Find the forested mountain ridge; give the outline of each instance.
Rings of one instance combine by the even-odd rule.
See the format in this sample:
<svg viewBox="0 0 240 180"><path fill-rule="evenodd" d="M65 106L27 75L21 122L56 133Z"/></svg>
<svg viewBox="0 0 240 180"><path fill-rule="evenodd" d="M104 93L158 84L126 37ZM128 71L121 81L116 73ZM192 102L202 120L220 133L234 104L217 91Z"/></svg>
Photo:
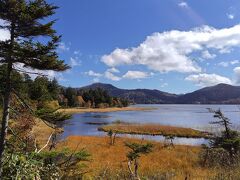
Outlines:
<svg viewBox="0 0 240 180"><path fill-rule="evenodd" d="M240 102L240 86L234 86L226 84L219 84L217 85L203 88L198 90L191 93L188 93L177 98L177 103L196 104L239 104Z"/></svg>
<svg viewBox="0 0 240 180"><path fill-rule="evenodd" d="M174 103L176 99L177 95L164 92L158 90L140 89L120 89L110 84L96 83L89 86L86 86L78 89L93 89L100 88L106 90L111 96L124 98L129 100L131 102L139 104L153 104L170 103Z"/></svg>
<svg viewBox="0 0 240 180"><path fill-rule="evenodd" d="M93 89L100 88L106 90L111 95L117 97L125 98L135 103L140 104L197 104L240 104L240 86L234 86L226 84L219 84L215 86L207 87L198 90L193 92L180 95L173 94L157 90L143 89L131 89L133 90L126 89L122 89L112 86L114 85L108 84L98 83L94 83L94 84L77 89Z"/></svg>

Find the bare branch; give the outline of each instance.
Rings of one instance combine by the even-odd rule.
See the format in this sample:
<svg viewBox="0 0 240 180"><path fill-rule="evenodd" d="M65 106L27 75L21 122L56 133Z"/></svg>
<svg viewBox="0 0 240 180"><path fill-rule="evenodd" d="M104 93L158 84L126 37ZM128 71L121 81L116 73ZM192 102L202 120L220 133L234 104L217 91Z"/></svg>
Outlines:
<svg viewBox="0 0 240 180"><path fill-rule="evenodd" d="M39 153L48 146L49 143L52 137L52 135L55 133L52 133L49 137L47 142L41 149L36 152Z"/></svg>

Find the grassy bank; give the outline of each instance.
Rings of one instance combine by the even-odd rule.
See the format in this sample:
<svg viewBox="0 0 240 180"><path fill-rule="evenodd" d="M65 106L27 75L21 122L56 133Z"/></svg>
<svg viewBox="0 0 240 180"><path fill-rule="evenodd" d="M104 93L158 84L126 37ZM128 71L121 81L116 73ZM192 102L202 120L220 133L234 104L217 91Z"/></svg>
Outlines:
<svg viewBox="0 0 240 180"><path fill-rule="evenodd" d="M153 110L156 108L151 108L135 107L124 107L120 108L116 107L113 107L109 108L71 108L59 109L60 112L69 113L69 114L78 113L95 112L109 112L126 111L144 111Z"/></svg>
<svg viewBox="0 0 240 180"><path fill-rule="evenodd" d="M202 168L199 164L199 158L200 147L177 145L172 148L164 148L163 144L156 142L152 142L154 146L153 152L147 155L140 158L140 164L139 171L141 176L151 179L157 179L169 177L169 179L183 179L187 176L191 177L191 179L201 179L201 177L205 178L209 177L215 173L207 168ZM93 137L71 136L66 139L66 141L62 142L57 146L60 151L63 147L67 147L73 150L79 150L83 148L92 154L91 161L87 163L87 174L85 175L85 179L121 179L125 177L129 174L127 167L127 162L126 153L130 150L124 146L124 142L132 142L143 143L148 142L135 139L121 138L117 138L116 143L113 147L109 145L109 138L105 137Z"/></svg>
<svg viewBox="0 0 240 180"><path fill-rule="evenodd" d="M189 128L178 127L162 125L154 124L111 124L113 125L108 125L100 127L99 130L102 131L107 132L111 131L120 134L132 134L147 135L151 135L156 136L154 135L172 136L177 137L196 138L208 138L209 136L209 134L208 133Z"/></svg>
<svg viewBox="0 0 240 180"><path fill-rule="evenodd" d="M54 129L46 125L43 121L39 119L35 119L36 124L35 125L32 130L32 132L36 138L37 139L37 143L41 146L45 145L47 142L49 137L54 131Z"/></svg>

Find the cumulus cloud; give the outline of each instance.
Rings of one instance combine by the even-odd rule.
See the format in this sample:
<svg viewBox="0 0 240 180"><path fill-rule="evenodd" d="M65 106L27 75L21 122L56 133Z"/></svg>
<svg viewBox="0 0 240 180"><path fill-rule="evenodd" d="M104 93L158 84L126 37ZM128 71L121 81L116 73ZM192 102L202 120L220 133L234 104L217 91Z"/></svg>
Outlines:
<svg viewBox="0 0 240 180"><path fill-rule="evenodd" d="M191 75L185 78L185 80L190 81L194 83L199 86L203 87L216 85L220 83L232 84L232 82L229 78L225 77L215 74L197 74L195 75Z"/></svg>
<svg viewBox="0 0 240 180"><path fill-rule="evenodd" d="M128 79L143 79L148 77L151 75L149 73L140 71L128 71L127 73L123 75L123 78Z"/></svg>
<svg viewBox="0 0 240 180"><path fill-rule="evenodd" d="M121 79L121 77L115 75L111 72L110 71L106 71L104 74L106 78L111 80L114 81L120 81Z"/></svg>
<svg viewBox="0 0 240 180"><path fill-rule="evenodd" d="M102 74L94 72L95 71L90 70L87 72L85 72L86 75L96 77L101 77L102 75Z"/></svg>
<svg viewBox="0 0 240 180"><path fill-rule="evenodd" d="M24 67L24 64L22 63L15 63L13 67L15 68L13 69L20 70L18 71L28 73L31 78L34 79L39 75L41 76L45 76L49 78L50 79L56 78L56 79L60 81L64 81L65 80L62 73L53 71L51 70L39 70L28 67Z"/></svg>
<svg viewBox="0 0 240 180"><path fill-rule="evenodd" d="M137 47L122 49L117 48L114 51L107 55L102 56L101 60L107 65L111 67L114 67L122 65L143 65L148 67L149 69L161 72L167 72L174 71L184 73L197 72L201 72L201 69L191 58L192 53L197 52L202 52L208 50L214 50L223 53L225 53L231 49L240 45L240 24L229 28L217 29L207 26L202 27L193 29L189 31L182 31L174 30L161 33L155 33L147 37L146 40Z"/></svg>
<svg viewBox="0 0 240 180"><path fill-rule="evenodd" d="M235 79L235 84L240 85L240 67L236 67L235 69L234 67Z"/></svg>
<svg viewBox="0 0 240 180"><path fill-rule="evenodd" d="M189 7L187 3L188 2L183 2L185 1L178 3L178 6L185 8L188 8Z"/></svg>
<svg viewBox="0 0 240 180"><path fill-rule="evenodd" d="M207 50L206 50L202 52L202 58L207 59L214 59L216 56L216 54L209 54L211 53Z"/></svg>

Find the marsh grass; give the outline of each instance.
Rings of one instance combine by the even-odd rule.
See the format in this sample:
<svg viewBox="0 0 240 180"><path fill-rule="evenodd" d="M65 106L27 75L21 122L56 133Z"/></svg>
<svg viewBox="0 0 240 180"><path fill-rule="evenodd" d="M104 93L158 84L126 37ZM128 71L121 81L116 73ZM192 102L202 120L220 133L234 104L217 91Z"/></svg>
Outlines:
<svg viewBox="0 0 240 180"><path fill-rule="evenodd" d="M108 125L98 128L99 131L109 132L110 130L114 132L114 133L123 134L131 134L146 135L150 135L154 136L158 135L169 136L177 137L196 138L209 138L210 136L210 134L206 132L204 132L197 130L189 128L178 127L162 125L154 124L132 124L120 123L116 124L117 123L109 125Z"/></svg>
<svg viewBox="0 0 240 180"><path fill-rule="evenodd" d="M79 113L94 112L109 112L126 111L148 111L157 109L155 108L136 107L121 107L123 108L116 107L113 107L109 108L70 108L60 109L57 111L71 114L75 113Z"/></svg>
<svg viewBox="0 0 240 180"><path fill-rule="evenodd" d="M139 159L140 163L139 172L141 177L147 179L185 179L186 176L189 176L190 178L203 177L203 179L207 179L209 177L214 177L216 171L208 168L204 168L200 166L199 159L200 147L183 145L175 145L174 148L165 148L162 143L155 142L151 142L154 146L153 151L147 155L144 155ZM75 136L71 136L57 146L60 151L63 147L67 147L73 150L79 150L83 148L88 151L91 155L91 160L87 163L88 169L87 168L88 173L85 175L85 179L129 179L129 173L127 167L127 159L126 155L129 150L124 144L127 142L145 143L151 141L143 141L138 139L126 138L118 138L117 142L114 146L110 146L108 137L97 137Z"/></svg>

